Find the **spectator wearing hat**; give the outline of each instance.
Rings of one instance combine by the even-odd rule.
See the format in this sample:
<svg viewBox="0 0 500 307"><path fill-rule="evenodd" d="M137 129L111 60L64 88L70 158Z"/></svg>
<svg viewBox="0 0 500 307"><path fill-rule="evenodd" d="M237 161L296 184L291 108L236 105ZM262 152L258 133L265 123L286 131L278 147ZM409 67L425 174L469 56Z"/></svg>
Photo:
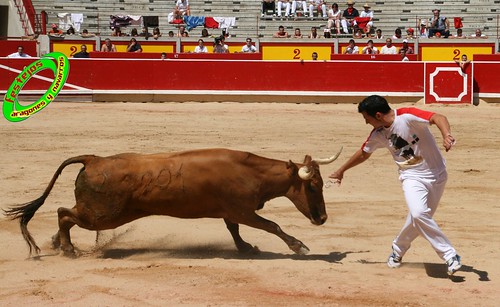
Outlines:
<svg viewBox="0 0 500 307"><path fill-rule="evenodd" d="M364 29L364 33L367 35L365 36L371 37L370 33L371 29L373 26L373 11L369 9L371 8L369 4L367 3L366 2L363 6L364 10L361 12L359 17L362 18L366 18L368 21L365 26Z"/></svg>
<svg viewBox="0 0 500 307"><path fill-rule="evenodd" d="M413 39L415 37L414 34L414 29L412 28L408 28L406 31L407 34L406 39Z"/></svg>
<svg viewBox="0 0 500 307"><path fill-rule="evenodd" d="M49 34L50 36L54 36L56 37L61 36L63 35L63 31L57 28L59 27L55 24L52 24L51 27L51 31L50 29Z"/></svg>
<svg viewBox="0 0 500 307"><path fill-rule="evenodd" d="M426 26L426 22L424 21L423 20L420 24L419 31L419 37L422 38L428 38L428 31Z"/></svg>
<svg viewBox="0 0 500 307"><path fill-rule="evenodd" d="M410 54L414 54L414 52L413 48L408 45L408 40L406 39L404 39L402 45L403 46L399 49L399 53L400 53L402 49L403 50L405 51L405 55Z"/></svg>
<svg viewBox="0 0 500 307"><path fill-rule="evenodd" d="M436 35L436 33L440 33L439 37L441 36L447 39L450 34L449 30L450 28L449 22L447 18L443 16L440 15L440 10L438 9L434 9L433 11L432 9L433 15L434 16L429 19L427 27L429 32L428 33L428 37L430 38Z"/></svg>
<svg viewBox="0 0 500 307"><path fill-rule="evenodd" d="M342 18L341 23L344 33L349 34L348 27L352 27L356 25L355 20L356 17L359 17L359 13L357 9L354 8L355 1L347 1L347 9L345 9L342 15Z"/></svg>

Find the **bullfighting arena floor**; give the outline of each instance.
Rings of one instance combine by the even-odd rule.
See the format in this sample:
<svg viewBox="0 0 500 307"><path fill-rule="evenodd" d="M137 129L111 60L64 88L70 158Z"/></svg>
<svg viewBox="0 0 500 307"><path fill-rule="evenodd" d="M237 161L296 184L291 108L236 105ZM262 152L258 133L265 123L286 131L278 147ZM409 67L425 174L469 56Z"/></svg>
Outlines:
<svg viewBox="0 0 500 307"><path fill-rule="evenodd" d="M56 211L58 207L73 207L73 185L80 165L73 165L66 168L45 203L29 224L30 231L42 249L39 259L28 259L28 249L20 233L18 223L2 218L0 222L0 306L171 306L180 305L205 306L497 306L500 298L500 210L499 165L500 105L483 103L478 106L416 106L448 115L458 144L446 155L449 172L448 186L435 218L462 256L464 267L453 278L447 277L444 265L424 239L417 238L400 269L388 269L385 262L393 239L402 225L407 212L394 164L386 151L376 152L368 162L347 172L342 185L325 188L324 192L329 218L323 226L313 226L285 197L269 201L259 214L278 223L284 231L304 242L312 250L307 256L297 256L276 236L245 226L240 228L243 238L262 250L257 256L239 256L222 219L181 220L169 217L148 217L106 232L96 245L96 233L74 227L72 231L73 242L81 255L75 259L66 258L50 248L50 239L57 229ZM344 146L344 151L339 160L321 169L324 180L362 144L370 130L353 104L191 103L82 103L57 101L25 122L13 123L1 118L0 182L1 208L30 201L40 196L60 163L68 157L83 154L111 155L122 152L154 153L213 147L225 147L249 151L272 158L302 162L305 154L325 158ZM411 104L397 104L394 108Z"/></svg>

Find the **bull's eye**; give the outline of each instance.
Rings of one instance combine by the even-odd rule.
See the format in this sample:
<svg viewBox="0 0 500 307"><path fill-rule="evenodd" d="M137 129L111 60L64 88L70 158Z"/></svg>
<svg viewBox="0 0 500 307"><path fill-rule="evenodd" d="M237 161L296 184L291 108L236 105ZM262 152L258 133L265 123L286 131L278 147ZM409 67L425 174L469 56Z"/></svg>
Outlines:
<svg viewBox="0 0 500 307"><path fill-rule="evenodd" d="M307 185L309 190L312 192L318 192L318 188L315 184L311 182L312 183L310 183Z"/></svg>

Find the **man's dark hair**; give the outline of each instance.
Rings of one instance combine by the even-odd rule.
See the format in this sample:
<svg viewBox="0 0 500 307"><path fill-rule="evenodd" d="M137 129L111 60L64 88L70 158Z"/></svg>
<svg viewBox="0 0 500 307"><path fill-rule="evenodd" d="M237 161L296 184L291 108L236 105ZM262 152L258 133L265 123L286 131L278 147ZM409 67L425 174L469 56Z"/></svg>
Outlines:
<svg viewBox="0 0 500 307"><path fill-rule="evenodd" d="M375 117L376 112L379 112L383 114L387 114L391 109L386 99L378 95L372 95L367 97L360 102L358 106L358 112L360 113L365 112L372 117Z"/></svg>

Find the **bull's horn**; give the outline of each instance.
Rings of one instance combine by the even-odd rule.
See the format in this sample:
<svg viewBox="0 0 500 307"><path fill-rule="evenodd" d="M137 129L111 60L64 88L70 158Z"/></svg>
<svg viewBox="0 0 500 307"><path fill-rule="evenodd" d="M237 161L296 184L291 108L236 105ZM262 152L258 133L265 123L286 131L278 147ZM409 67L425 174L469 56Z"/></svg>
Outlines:
<svg viewBox="0 0 500 307"><path fill-rule="evenodd" d="M298 173L299 177L304 180L309 180L313 175L313 171L309 170L310 169L306 166L301 166L303 167L299 168Z"/></svg>
<svg viewBox="0 0 500 307"><path fill-rule="evenodd" d="M339 156L343 149L343 147L342 146L338 153L333 156L329 158L320 159L316 159L313 161L315 161L320 165L328 164L331 163L336 160Z"/></svg>

